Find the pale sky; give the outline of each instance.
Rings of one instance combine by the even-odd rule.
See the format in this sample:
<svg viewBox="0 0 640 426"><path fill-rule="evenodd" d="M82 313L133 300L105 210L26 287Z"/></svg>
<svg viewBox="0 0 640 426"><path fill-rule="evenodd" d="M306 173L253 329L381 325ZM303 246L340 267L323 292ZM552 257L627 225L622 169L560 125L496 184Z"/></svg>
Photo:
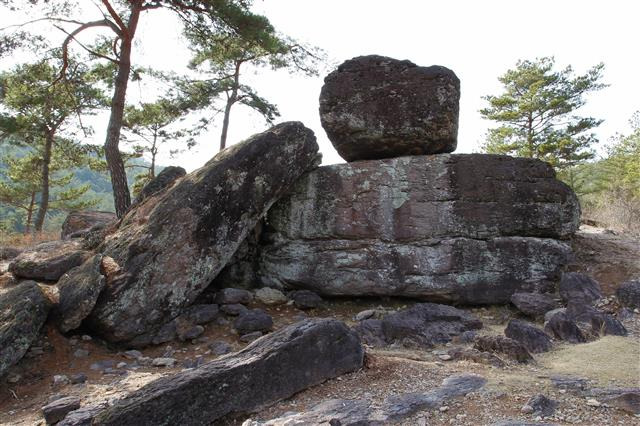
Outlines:
<svg viewBox="0 0 640 426"><path fill-rule="evenodd" d="M640 2L631 0L590 1L566 0L523 2L491 0L478 1L360 0L256 0L254 9L267 16L279 32L324 49L335 65L358 55L378 54L411 61L421 66L442 65L453 70L461 80L461 99L458 152L477 152L487 129L492 123L481 119L478 110L484 106L483 95L499 93L500 87L497 77L513 66L518 59L532 59L542 56L555 56L558 66L572 65L577 74L600 62L605 62L604 81L611 86L591 95L581 113L606 120L597 131L602 143L617 132L628 131L628 121L634 111L640 110L640 58L638 54ZM285 72L264 72L244 76L264 97L277 104L282 115L279 121L299 120L315 132L326 164L341 162L320 124L318 112L318 98L324 75L317 78L290 75ZM134 63L179 71L190 57L180 39L178 27L166 12L150 11L141 21L138 45L133 57ZM203 164L217 152L219 129L214 127L209 133L201 135L197 148L174 159L160 158L160 164L176 164L192 170ZM267 125L257 116L237 106L232 112L229 142L236 142L265 129ZM95 123L97 143L103 141L106 118L101 117ZM149 91L131 85L129 100L143 99ZM8 17L0 15L0 26L6 25Z"/></svg>

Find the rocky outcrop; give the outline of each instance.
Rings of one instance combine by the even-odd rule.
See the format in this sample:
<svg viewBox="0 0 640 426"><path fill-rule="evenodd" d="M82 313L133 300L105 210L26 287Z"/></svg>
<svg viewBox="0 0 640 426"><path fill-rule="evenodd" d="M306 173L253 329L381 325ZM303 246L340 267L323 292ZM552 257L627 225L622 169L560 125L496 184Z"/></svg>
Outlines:
<svg viewBox="0 0 640 426"><path fill-rule="evenodd" d="M71 270L64 275L62 277L57 284L59 297L58 302L53 309L52 315L60 330L64 333L79 327L84 319L90 314L101 292L105 285L106 279L102 271L102 264L103 256L99 254L89 259L82 265Z"/></svg>
<svg viewBox="0 0 640 426"><path fill-rule="evenodd" d="M616 291L618 299L622 305L634 309L640 308L640 279L636 279L622 283Z"/></svg>
<svg viewBox="0 0 640 426"><path fill-rule="evenodd" d="M514 293L511 297L511 302L515 305L518 310L524 314L535 318L542 317L548 312L556 308L558 304L556 302L553 297L547 294L535 293Z"/></svg>
<svg viewBox="0 0 640 426"><path fill-rule="evenodd" d="M136 205L140 203L145 199L165 189L174 183L178 179L183 177L187 174L185 168L174 166L170 166L164 168L159 174L145 185L134 202Z"/></svg>
<svg viewBox="0 0 640 426"><path fill-rule="evenodd" d="M24 251L19 255L13 259L9 266L9 271L19 278L47 281L57 281L66 272L73 268L82 264L91 254L84 250L80 242L76 241L52 241L39 244L32 248Z"/></svg>
<svg viewBox="0 0 640 426"><path fill-rule="evenodd" d="M135 426L170 424L212 424L224 416L247 414L267 405L290 396L304 389L340 375L361 368L364 354L357 335L341 322L328 319L304 321L284 328L256 341L241 351L203 365L198 368L181 372L173 376L159 379L135 391L98 415L92 424L103 425Z"/></svg>
<svg viewBox="0 0 640 426"><path fill-rule="evenodd" d="M63 223L61 233L61 239L67 239L71 238L82 237L90 231L102 228L117 220L117 216L113 212L93 211L79 211L69 213L69 214Z"/></svg>
<svg viewBox="0 0 640 426"><path fill-rule="evenodd" d="M124 217L117 231L107 236L102 246L102 253L114 259L122 270L105 288L89 318L91 326L108 340L121 342L136 339L141 344L151 341L155 332L165 323L179 315L209 284L231 258L242 242L275 201L279 199L301 175L317 166L318 148L313 132L296 121L282 124L222 151L200 169L184 177L174 185L147 198Z"/></svg>
<svg viewBox="0 0 640 426"><path fill-rule="evenodd" d="M535 160L491 155L444 155L418 156L376 161L368 161L322 167L308 174L294 186L289 196L278 202L270 212L259 264L259 274L264 284L274 287L308 288L325 295L369 295L406 296L434 300L476 304L508 302L513 292L534 290L546 282L558 279L562 268L570 256L570 246L556 239L569 237L578 228L579 208L576 196L568 187L556 179L551 165Z"/></svg>
<svg viewBox="0 0 640 426"><path fill-rule="evenodd" d="M348 60L327 76L320 97L320 116L322 125L338 153L347 161L353 161L425 154L446 153L454 151L457 145L460 81L452 71L442 66L420 67L408 61L401 61L386 57L371 55Z"/></svg>
<svg viewBox="0 0 640 426"><path fill-rule="evenodd" d="M513 319L508 324L504 332L505 336L521 343L531 353L539 353L549 351L552 347L551 338L544 332L531 324L521 320Z"/></svg>
<svg viewBox="0 0 640 426"><path fill-rule="evenodd" d="M6 373L7 369L19 361L38 336L41 328L45 322L50 308L50 302L43 293L38 284L32 281L24 281L19 284L7 289L0 289L0 378Z"/></svg>
<svg viewBox="0 0 640 426"><path fill-rule="evenodd" d="M569 272L563 274L559 286L559 294L565 303L569 303L571 302L589 304L594 302L603 297L600 284L592 278L582 273Z"/></svg>

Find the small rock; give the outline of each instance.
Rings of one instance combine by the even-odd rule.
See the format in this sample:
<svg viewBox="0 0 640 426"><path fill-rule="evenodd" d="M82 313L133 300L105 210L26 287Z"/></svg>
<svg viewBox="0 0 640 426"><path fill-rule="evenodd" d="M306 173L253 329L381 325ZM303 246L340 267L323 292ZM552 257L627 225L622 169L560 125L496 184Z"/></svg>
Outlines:
<svg viewBox="0 0 640 426"><path fill-rule="evenodd" d="M198 325L206 324L218 318L220 310L218 304L196 304L188 308L180 317L191 323Z"/></svg>
<svg viewBox="0 0 640 426"><path fill-rule="evenodd" d="M135 360L136 360L142 357L143 355L140 351L136 350L128 350L123 353L123 356L128 359Z"/></svg>
<svg viewBox="0 0 640 426"><path fill-rule="evenodd" d="M473 343L477 335L476 331L472 330L468 330L463 332L459 335L453 337L452 342L457 343L464 344Z"/></svg>
<svg viewBox="0 0 640 426"><path fill-rule="evenodd" d="M521 412L524 414L532 414L534 411L533 407L527 404L526 404L521 408Z"/></svg>
<svg viewBox="0 0 640 426"><path fill-rule="evenodd" d="M447 412L449 409L449 407L447 406L441 406L439 409L440 412Z"/></svg>
<svg viewBox="0 0 640 426"><path fill-rule="evenodd" d="M528 351L532 353L548 352L552 347L551 338L541 330L534 326L524 321L513 319L508 324L504 332L506 336L523 344Z"/></svg>
<svg viewBox="0 0 640 426"><path fill-rule="evenodd" d="M54 387L58 387L66 385L70 383L70 382L69 378L65 375L54 375L53 377L53 381L52 383Z"/></svg>
<svg viewBox="0 0 640 426"><path fill-rule="evenodd" d="M370 310L366 310L362 311L355 315L354 320L357 321L362 321L371 318L375 315L376 311L372 309L368 309Z"/></svg>
<svg viewBox="0 0 640 426"><path fill-rule="evenodd" d="M245 343L249 343L263 336L263 332L257 331L255 332L249 333L241 336L239 339L240 341Z"/></svg>
<svg viewBox="0 0 640 426"><path fill-rule="evenodd" d="M575 322L568 317L564 310L557 312L552 316L549 319L545 324L544 330L556 339L563 340L572 343L583 343L587 341L585 335Z"/></svg>
<svg viewBox="0 0 640 426"><path fill-rule="evenodd" d="M313 291L307 290L298 290L290 293L289 296L293 301L295 306L299 309L305 310L308 309L314 309L320 307L323 301L321 297Z"/></svg>
<svg viewBox="0 0 640 426"><path fill-rule="evenodd" d="M189 368L187 369L196 368L202 365L205 361L203 357L201 356L197 356L196 358L192 359L185 359L182 364L184 368Z"/></svg>
<svg viewBox="0 0 640 426"><path fill-rule="evenodd" d="M155 367L173 367L175 364L177 360L174 358L154 358L151 364Z"/></svg>
<svg viewBox="0 0 640 426"><path fill-rule="evenodd" d="M531 407L533 415L538 416L548 417L554 414L557 406L557 402L548 398L541 394L539 394L534 396L528 401L526 405Z"/></svg>
<svg viewBox="0 0 640 426"><path fill-rule="evenodd" d="M143 356L139 358L135 361L140 365L145 366L147 366L151 365L153 361L152 358Z"/></svg>
<svg viewBox="0 0 640 426"><path fill-rule="evenodd" d="M16 373L17 374L10 374L7 378L7 383L14 384L18 383L22 378L22 376L21 375Z"/></svg>
<svg viewBox="0 0 640 426"><path fill-rule="evenodd" d="M106 369L107 368L111 368L115 367L116 363L114 360L101 360L90 365L90 369L93 370L102 371Z"/></svg>
<svg viewBox="0 0 640 426"><path fill-rule="evenodd" d="M265 287L260 289L256 290L254 294L256 299L260 302L266 305L279 305L287 303L288 299L281 291L273 288Z"/></svg>
<svg viewBox="0 0 640 426"><path fill-rule="evenodd" d="M252 296L250 292L246 290L233 288L225 288L216 293L215 302L219 304L247 304L251 302Z"/></svg>
<svg viewBox="0 0 640 426"><path fill-rule="evenodd" d="M91 341L92 341L92 337L88 335L82 335L81 338L81 340L86 342Z"/></svg>
<svg viewBox="0 0 640 426"><path fill-rule="evenodd" d="M238 317L234 323L234 327L238 333L238 334L243 335L259 331L265 332L270 331L273 326L273 321L270 315L269 315L264 311L260 309L254 309L243 313Z"/></svg>
<svg viewBox="0 0 640 426"><path fill-rule="evenodd" d="M43 407L42 410L45 420L48 425L54 424L59 422L70 412L80 408L80 400L75 397L65 397L57 400Z"/></svg>
<svg viewBox="0 0 640 426"><path fill-rule="evenodd" d="M501 336L480 336L475 340L474 348L480 351L485 351L505 354L511 358L521 363L526 363L531 361L534 359L527 350L525 346L519 342L510 338Z"/></svg>
<svg viewBox="0 0 640 426"><path fill-rule="evenodd" d="M221 305L220 310L224 313L231 316L238 316L243 313L248 311L247 307L241 304L225 304L227 305Z"/></svg>
<svg viewBox="0 0 640 426"><path fill-rule="evenodd" d="M218 340L213 342L208 346L215 355L223 355L232 352L232 347L226 342Z"/></svg>
<svg viewBox="0 0 640 426"><path fill-rule="evenodd" d="M589 304L594 302L603 297L600 284L590 277L584 274L573 272L563 273L559 287L559 292L561 297L565 303L574 302L579 302Z"/></svg>
<svg viewBox="0 0 640 426"><path fill-rule="evenodd" d="M89 356L89 351L85 349L76 349L78 350L74 351L73 356L77 358L85 358Z"/></svg>
<svg viewBox="0 0 640 426"><path fill-rule="evenodd" d="M81 384L86 382L87 380L87 376L83 373L77 373L79 374L74 374L70 376L70 382L73 384Z"/></svg>
<svg viewBox="0 0 640 426"><path fill-rule="evenodd" d="M621 284L616 291L616 294L621 305L625 306L629 308L634 309L640 308L640 278L634 280L628 281Z"/></svg>
<svg viewBox="0 0 640 426"><path fill-rule="evenodd" d="M117 364L116 368L119 369L123 369L127 367L129 365L125 362L121 362Z"/></svg>
<svg viewBox="0 0 640 426"><path fill-rule="evenodd" d="M438 358L443 361L448 361L452 360L452 356L447 354L442 354L444 355L438 355Z"/></svg>
<svg viewBox="0 0 640 426"><path fill-rule="evenodd" d="M600 402L595 399L588 399L586 402L587 407L588 406L595 407L600 407Z"/></svg>
<svg viewBox="0 0 640 426"><path fill-rule="evenodd" d="M626 392L621 394L605 400L605 401L609 406L614 407L629 413L637 415L640 414L640 392Z"/></svg>
<svg viewBox="0 0 640 426"><path fill-rule="evenodd" d="M554 298L546 294L534 293L514 293L511 297L511 301L518 309L520 311L526 315L533 317L542 317L547 312L557 307Z"/></svg>
<svg viewBox="0 0 640 426"><path fill-rule="evenodd" d="M196 325L182 330L178 330L178 338L183 341L194 339L198 337L204 333L204 327L201 325Z"/></svg>

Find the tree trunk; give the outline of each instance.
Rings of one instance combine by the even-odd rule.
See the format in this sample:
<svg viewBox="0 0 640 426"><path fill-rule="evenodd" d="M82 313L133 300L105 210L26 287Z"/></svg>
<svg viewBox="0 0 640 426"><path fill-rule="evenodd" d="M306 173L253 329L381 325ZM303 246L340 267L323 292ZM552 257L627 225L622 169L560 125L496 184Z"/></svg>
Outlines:
<svg viewBox="0 0 640 426"><path fill-rule="evenodd" d="M533 130L533 119L531 114L530 113L528 118L527 137L527 141L529 152L529 158L538 158L534 154Z"/></svg>
<svg viewBox="0 0 640 426"><path fill-rule="evenodd" d="M234 83L231 94L228 98L225 108L224 114L222 131L220 141L220 152L226 147L226 143L229 124L230 116L231 109L233 105L237 100L239 86L240 62L237 62L235 67L234 78Z"/></svg>
<svg viewBox="0 0 640 426"><path fill-rule="evenodd" d="M30 233L31 229L31 225L34 207L35 205L35 201L36 193L35 191L31 193L31 197L29 206L27 212L27 218L25 226L25 230L24 234L27 235Z"/></svg>
<svg viewBox="0 0 640 426"><path fill-rule="evenodd" d="M150 151L152 156L151 160L151 164L150 168L149 175L151 179L155 178L155 170L156 156L158 151L157 148L157 132L155 129L154 132L152 147Z"/></svg>
<svg viewBox="0 0 640 426"><path fill-rule="evenodd" d="M41 197L38 211L35 222L35 232L42 232L43 227L49 202L49 179L51 156L54 139L54 129L47 132L45 140L45 147L43 156L41 192Z"/></svg>
<svg viewBox="0 0 640 426"><path fill-rule="evenodd" d="M130 206L131 200L124 164L119 149L120 132L122 126L126 94L131 68L131 54L132 44L139 18L141 5L139 1L131 5L131 12L127 26L129 32L121 38L120 52L118 68L114 86L114 92L112 100L110 117L107 129L106 139L104 147L107 164L110 172L116 213L118 217L122 217Z"/></svg>

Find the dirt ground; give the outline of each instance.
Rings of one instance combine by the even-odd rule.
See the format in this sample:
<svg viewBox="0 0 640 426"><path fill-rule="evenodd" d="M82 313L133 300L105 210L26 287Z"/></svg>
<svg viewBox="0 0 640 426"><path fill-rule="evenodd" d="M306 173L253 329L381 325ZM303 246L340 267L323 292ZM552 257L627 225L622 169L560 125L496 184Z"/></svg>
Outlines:
<svg viewBox="0 0 640 426"><path fill-rule="evenodd" d="M623 322L630 332L628 337L604 337L597 341L580 345L556 344L551 352L535 356L535 362L527 365L508 363L504 369L467 361L441 361L437 352L464 345L452 343L424 351L400 349L392 350L367 350L367 367L309 389L254 415L252 419L270 420L287 412L303 411L329 399L369 399L375 406L391 395L412 392L427 392L440 385L443 379L456 373L476 373L489 380L484 388L457 400L447 402L445 408L421 412L403 421L401 425L490 425L500 420L513 419L535 423L594 425L640 425L640 418L603 405L596 407L587 404L587 397L553 387L551 379L554 375L586 378L592 387L640 387L640 315L636 314ZM228 326L209 325L204 335L195 342L175 342L142 351L145 356L153 358L169 354L179 361L175 368L147 366L131 369L131 360L125 358L121 348L112 347L98 339L83 340L81 335L62 336L53 327L46 328L41 342L42 354L32 353L15 366L0 386L0 425L45 425L40 409L55 395L74 395L82 398L82 406L116 399L160 376L169 375L182 370L184 361L201 356L205 362L217 358L208 348L208 342L224 340L237 350L244 346ZM597 228L583 227L573 242L576 258L569 269L591 274L600 281L606 294L613 294L620 282L640 274L640 241L605 232ZM399 308L411 302L400 299L328 300L324 308L305 313L310 316L338 318L353 326L353 316L364 309L377 308ZM519 316L514 309L502 307L470 308L485 324L482 334L501 334L508 320ZM537 419L520 411L529 397L541 393L559 402L555 415L545 419ZM260 306L273 315L276 329L295 321L304 313L290 306L271 308ZM105 360L128 363L123 374L107 374L91 369L92 364ZM86 383L53 386L54 375L70 376L83 372L87 377ZM90 351L88 357L76 358L73 353L78 349ZM244 419L238 419L224 424L241 424Z"/></svg>

